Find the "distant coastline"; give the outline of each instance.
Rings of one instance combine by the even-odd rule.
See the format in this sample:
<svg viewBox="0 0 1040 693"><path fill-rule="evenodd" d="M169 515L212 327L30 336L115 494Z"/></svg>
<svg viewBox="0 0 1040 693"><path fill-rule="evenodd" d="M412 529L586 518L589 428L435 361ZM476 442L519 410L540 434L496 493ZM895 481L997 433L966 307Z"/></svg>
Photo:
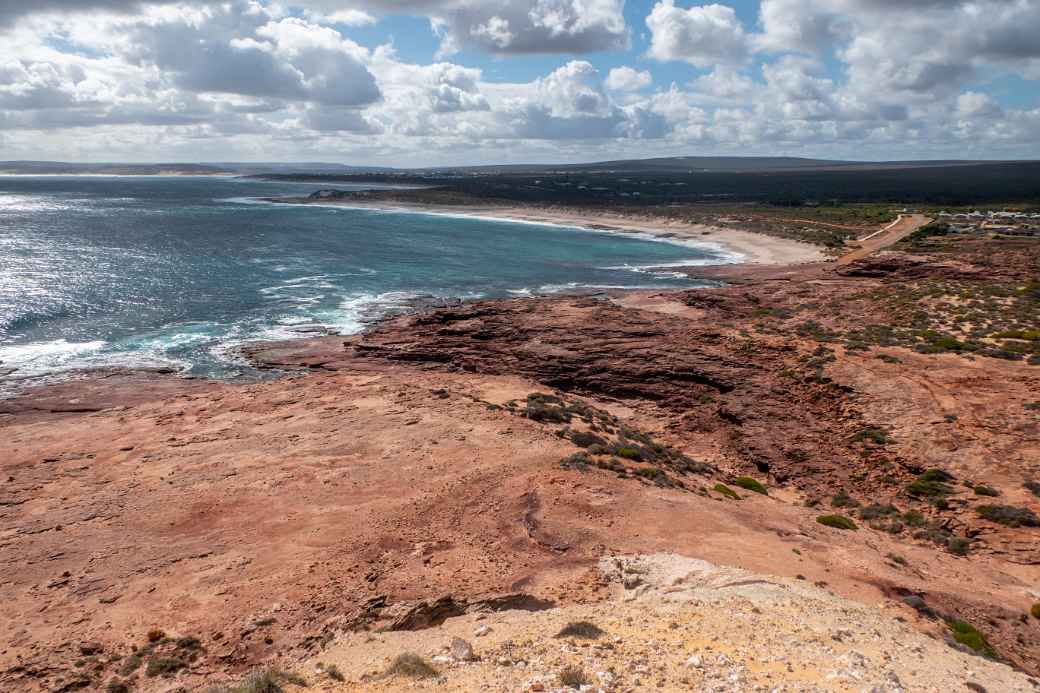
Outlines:
<svg viewBox="0 0 1040 693"><path fill-rule="evenodd" d="M595 212L588 210L530 207L519 205L480 205L460 206L383 201L377 202L354 198L270 197L261 200L277 204L327 206L390 212L437 215L571 227L591 231L637 235L663 241L720 248L733 255L736 262L724 264L786 265L821 261L828 258L819 247L794 240L769 236L749 231L666 219L636 212Z"/></svg>

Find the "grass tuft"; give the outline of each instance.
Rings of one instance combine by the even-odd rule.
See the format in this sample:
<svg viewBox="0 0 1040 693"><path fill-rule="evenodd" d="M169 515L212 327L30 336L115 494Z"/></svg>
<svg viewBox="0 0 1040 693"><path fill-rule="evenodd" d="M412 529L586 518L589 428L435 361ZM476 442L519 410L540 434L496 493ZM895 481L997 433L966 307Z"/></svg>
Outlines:
<svg viewBox="0 0 1040 693"><path fill-rule="evenodd" d="M570 688L579 689L583 686L591 684L591 680L583 669L578 666L570 665L561 670L558 676L561 685Z"/></svg>
<svg viewBox="0 0 1040 693"><path fill-rule="evenodd" d="M239 684L232 686L221 686L209 689L208 693L284 693L285 689L282 684L290 684L303 687L307 687L307 682L297 674L274 667L259 669L252 672Z"/></svg>
<svg viewBox="0 0 1040 693"><path fill-rule="evenodd" d="M714 491L733 500L740 500L741 498L737 493L727 486L721 483L717 483L713 488Z"/></svg>

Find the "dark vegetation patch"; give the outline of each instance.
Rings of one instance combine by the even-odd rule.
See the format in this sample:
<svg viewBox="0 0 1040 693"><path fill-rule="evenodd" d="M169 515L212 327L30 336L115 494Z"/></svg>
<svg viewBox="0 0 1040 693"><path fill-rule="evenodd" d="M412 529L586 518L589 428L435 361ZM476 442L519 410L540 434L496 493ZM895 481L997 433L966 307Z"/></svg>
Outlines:
<svg viewBox="0 0 1040 693"><path fill-rule="evenodd" d="M879 428L873 427L869 427L861 429L850 438L851 442L868 442L877 445L885 445L893 442L887 432Z"/></svg>
<svg viewBox="0 0 1040 693"><path fill-rule="evenodd" d="M937 498L952 495L957 491L947 483L953 480L953 476L945 471L937 469L931 469L922 474L907 487L907 492L914 497Z"/></svg>
<svg viewBox="0 0 1040 693"><path fill-rule="evenodd" d="M597 639L606 633L594 624L588 621L569 622L557 633L556 638L562 638L569 637L592 640Z"/></svg>
<svg viewBox="0 0 1040 693"><path fill-rule="evenodd" d="M831 502L832 507L843 508L855 508L860 506L860 502L850 496L845 489L841 489L838 493L833 496Z"/></svg>
<svg viewBox="0 0 1040 693"><path fill-rule="evenodd" d="M153 629L146 634L146 641L144 645L135 647L134 651L123 660L118 672L124 676L129 676L135 672L144 664L145 676L169 678L196 662L205 651L199 639L191 636L170 639L161 629Z"/></svg>
<svg viewBox="0 0 1040 693"><path fill-rule="evenodd" d="M550 394L532 393L527 398L522 409L515 401L506 402L504 408L513 413L539 422L567 424L556 433L585 449L561 459L560 464L564 468L585 471L595 468L611 471L622 477L643 479L663 487L687 488L682 478L694 474L709 474L717 471L711 466L697 461L681 452L654 439L652 435L632 428L610 413L579 400ZM571 430L570 423L583 422L590 429L586 431Z"/></svg>
<svg viewBox="0 0 1040 693"><path fill-rule="evenodd" d="M982 484L973 486L974 493L979 496L996 497L1000 495L999 491L989 486Z"/></svg>
<svg viewBox="0 0 1040 693"><path fill-rule="evenodd" d="M977 513L984 519L1010 527L1040 527L1040 520L1034 512L1028 508L1002 505L983 505L976 508Z"/></svg>

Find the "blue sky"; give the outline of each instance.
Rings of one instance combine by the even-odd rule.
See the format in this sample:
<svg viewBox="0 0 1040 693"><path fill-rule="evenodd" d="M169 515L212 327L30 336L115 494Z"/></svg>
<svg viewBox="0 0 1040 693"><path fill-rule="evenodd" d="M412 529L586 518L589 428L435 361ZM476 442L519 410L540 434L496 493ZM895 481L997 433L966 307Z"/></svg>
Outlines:
<svg viewBox="0 0 1040 693"><path fill-rule="evenodd" d="M796 155L874 160L920 158L1040 158L1040 0L731 0L712 4L673 0L280 0L38 0L33 3L0 3L0 158L229 160L316 159L354 163L421 165L521 161L571 161L682 154Z"/></svg>

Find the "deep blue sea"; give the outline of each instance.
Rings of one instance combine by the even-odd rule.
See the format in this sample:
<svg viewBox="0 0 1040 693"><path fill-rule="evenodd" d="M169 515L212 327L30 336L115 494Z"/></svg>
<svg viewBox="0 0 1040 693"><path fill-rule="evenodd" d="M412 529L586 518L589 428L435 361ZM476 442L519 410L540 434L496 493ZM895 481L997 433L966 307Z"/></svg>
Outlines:
<svg viewBox="0 0 1040 693"><path fill-rule="evenodd" d="M174 367L188 374L232 377L249 372L235 355L235 347L250 340L298 337L321 326L338 333L356 333L375 316L407 306L419 296L441 299L514 296L607 287L678 287L702 285L666 268L684 263L695 264L732 260L722 250L565 227L429 214L263 203L256 197L309 194L316 185L257 182L238 179L180 177L0 177L0 373L16 368L8 380L94 367Z"/></svg>

